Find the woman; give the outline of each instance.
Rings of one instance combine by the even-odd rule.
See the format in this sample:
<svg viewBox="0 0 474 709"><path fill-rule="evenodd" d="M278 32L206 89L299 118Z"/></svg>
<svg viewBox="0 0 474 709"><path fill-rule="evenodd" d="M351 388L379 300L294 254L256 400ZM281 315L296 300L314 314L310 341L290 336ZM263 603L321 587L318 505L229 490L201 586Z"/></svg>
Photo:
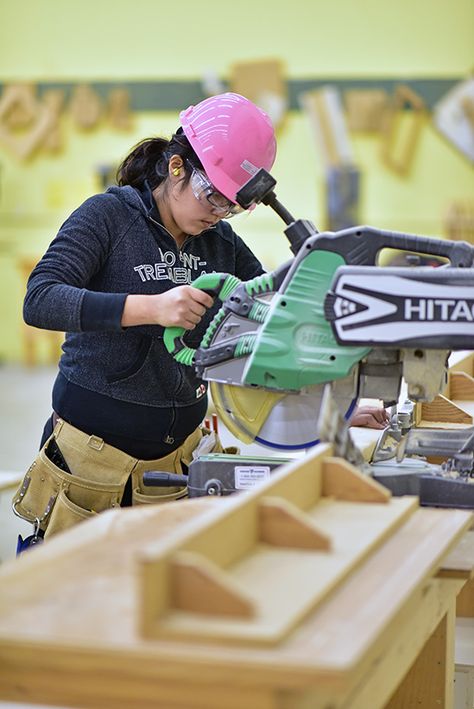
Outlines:
<svg viewBox="0 0 474 709"><path fill-rule="evenodd" d="M118 185L88 199L67 219L29 279L23 315L29 325L67 332L52 399L54 413L45 426L42 445L50 438L54 427L59 450L48 450L48 459L93 481L120 485L113 504L120 500L125 482L132 473L134 502L148 501L151 488L142 489L142 469L157 469L181 472L202 435L200 426L207 409L206 387L190 368L173 361L163 345L163 330L170 325L194 331L187 341L197 347L213 312L213 298L190 285L201 273L213 271L231 273L245 281L263 273L262 265L226 220L242 210L236 203L236 193L258 168L271 169L277 148L273 128L266 113L238 94L228 93L206 99L180 113L180 127L170 140L158 138L141 141L124 160L118 171ZM39 520L45 515L41 509L29 507L24 499L19 508ZM113 466L96 461L105 449L113 458ZM37 526L44 530L57 507ZM89 510L82 497L75 495L74 503ZM48 492L43 490L41 498L48 508ZM167 496L180 496L183 492L174 488ZM120 502L130 504L130 490ZM98 506L111 506L111 497ZM115 449L123 454L117 461ZM113 479L112 468L120 470Z"/></svg>

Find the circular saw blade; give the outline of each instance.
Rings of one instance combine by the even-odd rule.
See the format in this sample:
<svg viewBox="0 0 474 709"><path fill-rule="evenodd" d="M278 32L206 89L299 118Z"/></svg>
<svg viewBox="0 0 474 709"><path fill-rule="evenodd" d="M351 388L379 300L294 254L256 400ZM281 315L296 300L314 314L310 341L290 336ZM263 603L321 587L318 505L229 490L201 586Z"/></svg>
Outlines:
<svg viewBox="0 0 474 709"><path fill-rule="evenodd" d="M317 424L325 385L316 385L296 393L276 392L260 388L250 388L211 381L210 388L213 401L219 416L230 432L245 443L255 442L270 448L282 450L298 450L312 447L319 442L317 435ZM347 420L354 410L357 398L347 394L352 387L340 386L334 389L333 395L341 412Z"/></svg>

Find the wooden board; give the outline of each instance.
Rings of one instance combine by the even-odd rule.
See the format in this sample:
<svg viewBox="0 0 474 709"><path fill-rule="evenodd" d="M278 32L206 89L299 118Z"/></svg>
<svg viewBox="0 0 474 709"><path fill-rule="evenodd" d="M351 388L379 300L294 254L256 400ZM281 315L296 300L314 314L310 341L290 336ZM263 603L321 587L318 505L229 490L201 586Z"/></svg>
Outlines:
<svg viewBox="0 0 474 709"><path fill-rule="evenodd" d="M143 706L168 707L237 707L232 695L248 698L252 707L280 707L275 696L283 691L289 702L285 707L300 707L304 697L312 700L311 707L326 706L376 709L389 697L440 620L457 590L445 586L446 580L428 580L469 520L465 512L421 509L369 559L342 586L289 637L275 647L228 647L203 642L187 643L143 639L137 629L136 563L142 546L151 536L162 537L191 531L207 515L212 515L222 507L232 506L229 500L203 500L176 503L151 509L134 509L108 512L63 534L29 555L0 569L0 698L89 706L131 706L139 695ZM372 704L355 700L358 693Z"/></svg>
<svg viewBox="0 0 474 709"><path fill-rule="evenodd" d="M407 515L396 524L384 524L379 516L381 508L394 521L397 502L377 494L378 486L365 485L359 477L348 486L350 496L374 500L370 502L336 500L341 478L352 473L343 462L332 459L330 446L321 446L311 454L282 468L260 488L228 498L188 500L164 505L106 512L57 536L40 547L0 567L0 699L97 707L152 706L156 709L241 707L243 700L256 709L328 709L382 709L451 607L464 579L435 577L438 569L472 523L473 516L465 511L410 508L410 501L399 500ZM275 563L266 555L265 570L275 581L267 596L269 605L280 603L277 587L306 554L314 555L314 548L301 550L301 542L323 546L317 553L360 554L358 562L318 605L310 609L273 645L249 641L229 644L205 637L175 639L143 636L143 598L139 583L141 561L170 556L170 551L200 553L225 573L246 566L247 579L253 585L256 570L250 567L254 558L275 551ZM282 550L274 521L280 517L289 533L290 545ZM373 544L375 520L386 532ZM286 605L293 605L293 595L287 594ZM360 503L364 516L355 510ZM151 596L155 587L146 586Z"/></svg>

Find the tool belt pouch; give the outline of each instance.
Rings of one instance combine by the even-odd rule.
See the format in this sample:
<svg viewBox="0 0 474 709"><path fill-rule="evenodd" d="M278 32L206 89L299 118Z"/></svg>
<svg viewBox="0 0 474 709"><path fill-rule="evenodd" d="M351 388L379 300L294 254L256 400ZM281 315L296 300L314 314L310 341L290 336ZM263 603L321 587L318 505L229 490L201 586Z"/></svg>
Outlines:
<svg viewBox="0 0 474 709"><path fill-rule="evenodd" d="M151 461L145 461L139 460L136 467L132 473L133 490L132 495L132 505L153 504L173 501L187 497L187 480L184 474L192 460L199 455L199 450L207 445L207 436L213 436L209 440L208 452L224 452L217 434L206 429L199 427L188 437L180 447L165 457ZM183 475L183 487L173 487L164 488L144 486L143 473L147 471L156 471L173 473Z"/></svg>
<svg viewBox="0 0 474 709"><path fill-rule="evenodd" d="M206 427L202 427L202 432L203 436L213 436L216 443L205 452L219 453L223 453L229 455L240 455L240 448L236 446L230 446L223 448L222 444L219 437L217 433L212 431ZM193 455L192 459L197 458L204 453L197 451L193 451Z"/></svg>
<svg viewBox="0 0 474 709"><path fill-rule="evenodd" d="M27 472L13 500L13 509L17 515L34 524L48 537L100 512L120 505L126 480L130 471L116 470L113 481L110 475L104 475L103 465L97 466L94 460L96 449L90 447L90 438L95 442L100 441L68 425L66 431L62 427L64 422L60 421L52 435L46 442Z"/></svg>

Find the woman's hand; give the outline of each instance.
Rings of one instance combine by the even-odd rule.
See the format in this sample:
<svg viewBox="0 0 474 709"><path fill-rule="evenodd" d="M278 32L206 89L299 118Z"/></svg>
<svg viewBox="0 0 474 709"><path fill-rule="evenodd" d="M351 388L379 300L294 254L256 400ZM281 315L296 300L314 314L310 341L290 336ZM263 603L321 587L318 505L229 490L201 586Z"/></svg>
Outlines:
<svg viewBox="0 0 474 709"><path fill-rule="evenodd" d="M367 427L377 429L384 429L388 424L390 420L390 417L388 413L383 407L379 407L367 405L368 406L361 406L356 408L349 422L349 426L356 426Z"/></svg>
<svg viewBox="0 0 474 709"><path fill-rule="evenodd" d="M208 308L212 307L214 301L212 297L203 291L188 285L173 288L161 294L151 295L129 295L126 299L121 323L123 327L146 324L156 324L164 327L175 326L190 330L194 329L205 313Z"/></svg>

